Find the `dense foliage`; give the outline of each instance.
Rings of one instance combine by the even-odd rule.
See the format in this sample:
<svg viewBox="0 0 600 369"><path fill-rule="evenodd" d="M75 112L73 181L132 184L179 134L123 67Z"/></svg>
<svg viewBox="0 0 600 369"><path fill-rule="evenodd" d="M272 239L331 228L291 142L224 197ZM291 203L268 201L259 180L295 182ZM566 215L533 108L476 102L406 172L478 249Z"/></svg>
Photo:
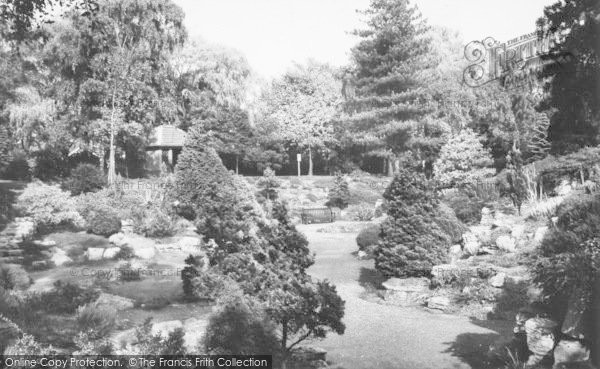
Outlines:
<svg viewBox="0 0 600 369"><path fill-rule="evenodd" d="M435 163L434 168L434 177L445 187L459 187L463 185L476 182L493 176L495 172L491 167L493 162L489 149L484 148L479 137L471 129L464 129L456 135L452 137L442 148L439 157Z"/></svg>
<svg viewBox="0 0 600 369"><path fill-rule="evenodd" d="M326 204L329 207L336 207L342 209L347 208L350 198L349 185L344 175L340 173L337 173L332 187L329 192L328 196L328 200Z"/></svg>
<svg viewBox="0 0 600 369"><path fill-rule="evenodd" d="M565 309L567 300L575 293L582 293L589 302L594 281L600 273L600 196L596 195L576 195L569 198L559 206L557 213L558 221L545 237L532 262L532 270L535 282L540 284L544 291L544 296L558 307Z"/></svg>
<svg viewBox="0 0 600 369"><path fill-rule="evenodd" d="M121 220L118 214L113 208L103 207L92 210L85 218L88 231L91 233L104 236L109 236L119 232L121 228Z"/></svg>
<svg viewBox="0 0 600 369"><path fill-rule="evenodd" d="M105 180L103 172L98 167L91 164L81 164L74 168L71 172L68 180L65 182L64 187L71 192L72 195L78 195L82 193L95 192L100 189L105 185Z"/></svg>
<svg viewBox="0 0 600 369"><path fill-rule="evenodd" d="M77 226L81 225L81 217L77 211L75 201L70 197L68 192L63 191L56 185L49 185L39 182L33 182L28 185L17 199L16 207L23 215L31 217L40 231L44 231L60 225L72 225Z"/></svg>
<svg viewBox="0 0 600 369"><path fill-rule="evenodd" d="M446 262L450 238L438 225L435 220L437 214L439 201L432 187L422 174L414 173L403 168L396 176L384 193L384 197L388 205L388 218L382 223L381 240L376 250L375 258L376 268L386 276L410 277L429 276L432 266Z"/></svg>

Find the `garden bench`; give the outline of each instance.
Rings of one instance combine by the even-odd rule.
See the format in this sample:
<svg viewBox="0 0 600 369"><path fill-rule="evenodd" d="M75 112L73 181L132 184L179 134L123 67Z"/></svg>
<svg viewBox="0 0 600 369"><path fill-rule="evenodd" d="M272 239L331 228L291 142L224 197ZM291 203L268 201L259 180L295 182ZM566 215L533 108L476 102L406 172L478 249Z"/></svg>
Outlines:
<svg viewBox="0 0 600 369"><path fill-rule="evenodd" d="M301 208L301 219L303 224L320 223L330 223L335 221L336 214L333 209L326 207L322 207L318 208Z"/></svg>

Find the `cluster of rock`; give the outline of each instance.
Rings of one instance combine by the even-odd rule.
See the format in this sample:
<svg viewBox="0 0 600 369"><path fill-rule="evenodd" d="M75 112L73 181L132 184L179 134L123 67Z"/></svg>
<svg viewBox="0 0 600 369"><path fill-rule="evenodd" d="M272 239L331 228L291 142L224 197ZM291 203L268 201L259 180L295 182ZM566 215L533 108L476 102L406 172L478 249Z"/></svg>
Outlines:
<svg viewBox="0 0 600 369"><path fill-rule="evenodd" d="M527 233L525 225L519 223L521 218L504 214L500 212L493 213L489 208L483 208L480 224L469 228L469 231L464 234L462 244L460 248L463 253L467 255L490 254L494 254L497 250L508 253L514 253L520 245L531 242L533 240L536 244L540 243L549 227L541 227L532 233Z"/></svg>
<svg viewBox="0 0 600 369"><path fill-rule="evenodd" d="M588 331L590 323L581 304L570 304L566 317L562 325L551 319L528 308L521 310L516 317L516 325L514 329L516 341L524 343L529 354L527 365L532 366L544 362L554 361L554 368L559 368L576 363L582 368L589 364L590 356L590 351L586 344L586 339L589 335Z"/></svg>
<svg viewBox="0 0 600 369"><path fill-rule="evenodd" d="M35 222L30 218L24 217L22 218L15 218L13 222L9 223L5 229L0 232L0 262L7 263L20 263L24 260L23 252L19 247L20 243L31 238L35 232Z"/></svg>

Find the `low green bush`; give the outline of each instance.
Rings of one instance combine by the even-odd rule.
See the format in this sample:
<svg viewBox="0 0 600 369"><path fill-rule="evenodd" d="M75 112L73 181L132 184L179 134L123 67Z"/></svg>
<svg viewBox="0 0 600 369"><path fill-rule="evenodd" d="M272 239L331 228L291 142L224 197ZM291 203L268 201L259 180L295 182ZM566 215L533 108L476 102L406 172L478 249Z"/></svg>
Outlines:
<svg viewBox="0 0 600 369"><path fill-rule="evenodd" d="M381 231L381 226L378 224L373 224L368 226L361 230L356 239L359 249L363 251L372 246L376 245L379 240L379 235Z"/></svg>
<svg viewBox="0 0 600 369"><path fill-rule="evenodd" d="M93 303L78 307L76 321L80 331L88 334L93 339L99 339L107 337L110 332L116 327L116 310L112 307L104 305L100 306L94 303Z"/></svg>
<svg viewBox="0 0 600 369"><path fill-rule="evenodd" d="M137 281L141 280L141 275L140 270L132 268L132 267L131 263L126 263L126 264L119 268L119 272L118 277L120 281L124 282Z"/></svg>
<svg viewBox="0 0 600 369"><path fill-rule="evenodd" d="M45 184L41 182L33 182L28 185L17 199L16 208L21 214L31 217L35 223L39 231L46 231L58 226L65 225L82 226L82 219L76 208L76 203L70 196L68 192L63 191L57 186Z"/></svg>
<svg viewBox="0 0 600 369"><path fill-rule="evenodd" d="M159 207L153 207L149 209L140 209L133 214L133 224L134 232L149 237L166 237L174 235L176 229L175 222L172 217Z"/></svg>
<svg viewBox="0 0 600 369"><path fill-rule="evenodd" d="M234 301L222 306L218 312L211 316L203 341L207 352L211 354L225 355L230 354L243 355L255 354L272 355L277 352L278 342L274 327L268 321L261 312L253 311L244 301Z"/></svg>
<svg viewBox="0 0 600 369"><path fill-rule="evenodd" d="M83 163L79 165L71 171L70 175L67 181L63 184L63 188L70 191L72 195L78 195L83 193L94 192L99 190L104 187L105 183L106 183L103 172L95 165Z"/></svg>
<svg viewBox="0 0 600 369"><path fill-rule="evenodd" d="M464 223L469 225L478 224L481 220L481 211L485 205L483 201L474 196L471 196L461 189L455 192L450 193L444 197L444 201L454 212L457 218Z"/></svg>
<svg viewBox="0 0 600 369"><path fill-rule="evenodd" d="M99 291L91 289L86 289L74 284L66 283L62 283L60 280L55 282L54 287L51 291L44 292L30 296L28 303L32 309L44 311L48 313L59 314L74 314L79 307L97 300L99 296Z"/></svg>
<svg viewBox="0 0 600 369"><path fill-rule="evenodd" d="M109 236L119 232L121 228L121 221L117 212L111 208L103 207L93 211L87 215L86 220L88 232L98 235L105 236Z"/></svg>
<svg viewBox="0 0 600 369"><path fill-rule="evenodd" d="M0 264L0 288L7 290L25 290L31 285L32 281L28 274L22 267L18 265L6 264Z"/></svg>
<svg viewBox="0 0 600 369"><path fill-rule="evenodd" d="M586 298L590 298L594 281L594 276L600 272L600 195L575 195L568 198L558 207L557 214L558 220L553 228L552 226L533 256L530 265L535 282L540 284L548 301L555 307L565 307L568 300L573 293L582 293Z"/></svg>
<svg viewBox="0 0 600 369"><path fill-rule="evenodd" d="M366 205L361 205L357 207L355 215L355 220L362 221L369 221L373 219L375 215L374 211L370 206Z"/></svg>
<svg viewBox="0 0 600 369"><path fill-rule="evenodd" d="M349 187L348 183L345 177L341 173L337 173L335 178L333 186L330 191L328 195L328 200L325 206L332 207L336 207L342 209L346 208L350 200L350 196Z"/></svg>
<svg viewBox="0 0 600 369"><path fill-rule="evenodd" d="M435 219L436 224L448 235L453 243L459 243L462 239L462 235L469 230L458 218L451 207L444 203L439 203L437 211L437 215Z"/></svg>
<svg viewBox="0 0 600 369"><path fill-rule="evenodd" d="M66 177L69 173L68 156L68 152L54 147L49 147L35 153L33 157L35 164L32 173L34 177L44 181L53 180Z"/></svg>

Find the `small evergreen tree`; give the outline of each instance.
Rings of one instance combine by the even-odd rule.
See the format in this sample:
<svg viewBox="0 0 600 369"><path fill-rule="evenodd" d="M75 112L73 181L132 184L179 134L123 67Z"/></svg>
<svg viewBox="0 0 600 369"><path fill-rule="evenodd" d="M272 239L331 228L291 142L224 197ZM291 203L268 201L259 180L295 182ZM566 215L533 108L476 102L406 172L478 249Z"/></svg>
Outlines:
<svg viewBox="0 0 600 369"><path fill-rule="evenodd" d="M268 200L277 200L278 194L276 188L280 187L280 183L276 176L274 170L267 166L263 173L263 177L260 178L257 183L258 187L261 188L260 194Z"/></svg>
<svg viewBox="0 0 600 369"><path fill-rule="evenodd" d="M493 160L489 149L484 148L479 137L470 129L464 129L458 134L450 139L447 144L442 147L439 157L435 163L434 168L434 175L443 187L455 187L475 182L484 178L493 176L495 172L493 168Z"/></svg>
<svg viewBox="0 0 600 369"><path fill-rule="evenodd" d="M329 207L337 207L343 209L347 207L349 202L350 196L349 188L348 183L344 177L341 173L337 173L334 182L334 184L330 191L328 195L329 201L325 204Z"/></svg>
<svg viewBox="0 0 600 369"><path fill-rule="evenodd" d="M196 297L193 279L200 275L199 268L202 266L200 258L194 256L190 254L185 260L186 265L183 269L181 274L182 284L184 296L187 300L192 300Z"/></svg>
<svg viewBox="0 0 600 369"><path fill-rule="evenodd" d="M520 150L513 146L513 148L507 156L507 179L509 187L508 189L510 197L519 214L521 213L521 207L527 196L527 183L525 175L523 171L523 161Z"/></svg>
<svg viewBox="0 0 600 369"><path fill-rule="evenodd" d="M423 174L403 169L396 176L384 194L388 207L388 218L382 223L381 238L375 253L375 267L386 276L405 277L429 276L433 265L444 263L447 258L447 252L450 242L449 237L437 224L435 220L438 210L438 200L431 186Z"/></svg>

